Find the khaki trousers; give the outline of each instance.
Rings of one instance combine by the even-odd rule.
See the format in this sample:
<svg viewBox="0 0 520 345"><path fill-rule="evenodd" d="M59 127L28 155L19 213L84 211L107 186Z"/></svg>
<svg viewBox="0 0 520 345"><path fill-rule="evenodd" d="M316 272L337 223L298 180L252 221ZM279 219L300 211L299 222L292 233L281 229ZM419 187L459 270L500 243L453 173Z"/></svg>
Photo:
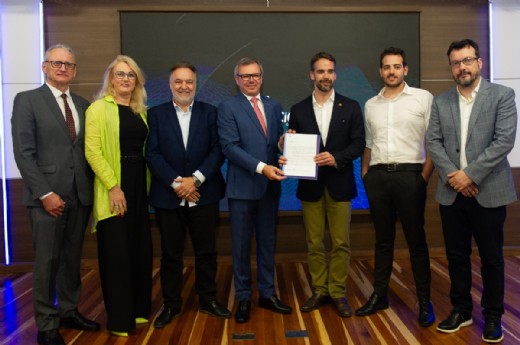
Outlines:
<svg viewBox="0 0 520 345"><path fill-rule="evenodd" d="M332 199L326 189L324 194L320 200L316 202L310 202L302 201L303 217L306 233L308 249L308 261L312 282L314 292L323 295L329 295L334 298L345 297L345 286L350 266L350 256L351 252L350 243L351 202L337 202ZM328 222L331 245L331 249L329 255L327 255L324 242L325 230L325 219Z"/></svg>

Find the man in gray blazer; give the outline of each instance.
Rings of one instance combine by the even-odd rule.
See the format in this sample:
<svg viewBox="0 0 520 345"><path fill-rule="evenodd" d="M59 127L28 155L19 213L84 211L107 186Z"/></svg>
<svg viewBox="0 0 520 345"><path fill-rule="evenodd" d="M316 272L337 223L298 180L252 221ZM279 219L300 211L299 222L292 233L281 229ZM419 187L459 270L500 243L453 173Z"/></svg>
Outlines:
<svg viewBox="0 0 520 345"><path fill-rule="evenodd" d="M427 147L431 158L439 174L439 181L436 192L436 199L440 204L440 210L451 282L450 297L453 309L449 317L436 327L439 332L452 333L472 324L471 269L472 236L477 245L480 256L483 287L481 303L485 320L485 325L482 337L483 341L495 343L503 340L501 317L504 312L504 283L503 228L506 216L506 205L517 200L511 169L507 157L514 145L517 122L517 114L514 91L510 88L488 82L481 77L482 61L477 43L469 39L451 43L447 53L456 87L434 98L427 135Z"/></svg>
<svg viewBox="0 0 520 345"><path fill-rule="evenodd" d="M99 324L83 317L77 310L81 284L80 265L84 234L90 214L93 199L92 180L93 176L84 156L84 113L90 102L70 92L69 86L76 73L75 56L70 47L61 44L50 47L46 52L42 68L46 76L46 83L37 89L19 93L14 100L12 120L12 132L14 156L24 182L23 202L28 209L31 222L34 254L33 285L33 299L39 344L66 344L58 330L59 326L84 330L99 330ZM55 295L59 303L55 307Z"/></svg>

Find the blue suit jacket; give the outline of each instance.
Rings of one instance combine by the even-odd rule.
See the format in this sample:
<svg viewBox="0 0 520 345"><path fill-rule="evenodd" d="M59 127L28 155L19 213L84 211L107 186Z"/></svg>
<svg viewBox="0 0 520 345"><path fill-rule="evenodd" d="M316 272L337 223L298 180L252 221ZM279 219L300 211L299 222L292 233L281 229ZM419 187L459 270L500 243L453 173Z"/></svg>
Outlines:
<svg viewBox="0 0 520 345"><path fill-rule="evenodd" d="M148 112L149 135L146 146L146 159L152 175L149 198L150 205L154 207L173 209L178 208L181 200L171 186L174 179L179 176L186 177L198 170L204 175L206 179L199 189L200 197L198 204L203 205L216 202L222 198L224 193L224 180L220 170L224 158L222 154L218 138L216 120L217 115L215 107L206 103L195 101L193 105L189 129L187 148L184 147L181 130L175 108L172 101L151 108Z"/></svg>
<svg viewBox="0 0 520 345"><path fill-rule="evenodd" d="M332 113L326 146L321 139L320 152L327 151L333 155L336 161L337 167L325 166L320 167L318 173L318 180L298 180L297 196L300 200L309 201L318 201L323 195L325 186L334 201L348 201L356 197L357 191L355 182L353 161L362 154L365 146L365 138L363 118L359 104L353 100L336 93ZM312 96L310 96L292 107L290 117L289 128L303 134L320 134L312 102Z"/></svg>
<svg viewBox="0 0 520 345"><path fill-rule="evenodd" d="M479 204L485 207L499 207L510 203L516 200L516 194L511 170L507 157L514 145L517 122L517 114L514 91L510 88L488 82L482 79L481 85L474 102L469 122L466 146L466 154L468 165L463 171L477 184L479 192L476 198ZM458 92L455 87L434 98L427 135L427 148L431 158L439 174L439 181L436 192L436 200L443 205L452 205L458 193L449 186L447 174L460 169L460 144L461 122Z"/></svg>
<svg viewBox="0 0 520 345"><path fill-rule="evenodd" d="M270 165L278 166L278 140L282 133L281 114L281 106L278 102L263 96L261 97L264 107L268 136L266 137L251 104L243 94L239 93L233 98L221 103L218 109L218 129L223 152L228 161L226 196L233 199L256 200L260 199L266 192L269 180L264 176L256 173L256 167L260 161ZM280 194L280 183L271 181L274 188L274 193Z"/></svg>

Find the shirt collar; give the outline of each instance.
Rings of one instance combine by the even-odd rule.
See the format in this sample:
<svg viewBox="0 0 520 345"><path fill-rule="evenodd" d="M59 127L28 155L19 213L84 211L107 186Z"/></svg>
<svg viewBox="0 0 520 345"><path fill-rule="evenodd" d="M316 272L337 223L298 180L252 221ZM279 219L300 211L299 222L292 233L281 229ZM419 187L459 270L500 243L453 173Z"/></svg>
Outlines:
<svg viewBox="0 0 520 345"><path fill-rule="evenodd" d="M255 96L250 96L243 93L243 94L247 99L250 103L252 98L256 98L261 102L262 102L261 95L259 94Z"/></svg>
<svg viewBox="0 0 520 345"><path fill-rule="evenodd" d="M392 99L396 99L401 96L402 93L403 94L412 95L414 92L413 88L409 87L409 86L405 81L404 83L404 87L400 94L397 97L396 97ZM385 89L386 91L386 87L383 87L380 91L378 95L379 98L384 99L385 99L384 94Z"/></svg>
<svg viewBox="0 0 520 345"><path fill-rule="evenodd" d="M457 92L460 98L462 98L464 101L469 102L473 101L476 97L478 93L482 81L482 77L480 75L479 80L479 81L477 85L473 91L471 93L471 99L468 99L461 94L458 87L456 87Z"/></svg>
<svg viewBox="0 0 520 345"><path fill-rule="evenodd" d="M333 103L335 99L335 91L336 90L332 89L332 92L329 98L324 104L327 103ZM313 105L319 105L316 100L315 96L315 92L313 91L312 95L312 99Z"/></svg>
<svg viewBox="0 0 520 345"><path fill-rule="evenodd" d="M65 92L64 92L51 85L47 82L46 83L47 87L48 86L52 93L55 98L57 98L61 97L62 94L66 94L69 99L71 98L70 89L69 87Z"/></svg>
<svg viewBox="0 0 520 345"><path fill-rule="evenodd" d="M181 107L177 105L174 101L174 99L172 99L172 103L174 107L177 112L184 112ZM189 106L187 112L191 112L193 107L194 101L194 99Z"/></svg>

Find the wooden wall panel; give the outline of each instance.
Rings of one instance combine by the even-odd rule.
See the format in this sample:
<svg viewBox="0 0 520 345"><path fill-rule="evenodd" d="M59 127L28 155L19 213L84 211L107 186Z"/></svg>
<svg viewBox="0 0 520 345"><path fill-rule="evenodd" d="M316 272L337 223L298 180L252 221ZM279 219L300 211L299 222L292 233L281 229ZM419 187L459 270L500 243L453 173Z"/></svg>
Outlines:
<svg viewBox="0 0 520 345"><path fill-rule="evenodd" d="M23 185L23 181L19 179L8 180L9 200L10 205L11 253L13 262L31 262L33 258L31 232L27 210L21 203L21 192ZM277 237L277 253L281 254L290 253L306 253L305 232L300 212L280 212ZM352 255L357 256L372 256L375 238L370 216L368 211L354 211L351 223L351 237ZM428 187L428 191L425 215L425 229L430 250L437 253L442 252L444 245L437 202L434 199L434 193L438 178L435 172ZM517 229L520 222L520 200L508 206L505 228L505 247L520 248L520 233ZM231 255L231 239L229 219L228 213L221 213L220 222L217 232L217 250L220 255ZM97 259L97 253L96 236L86 229L83 255L84 259ZM158 228L152 216L152 235L154 251L154 256L160 256L160 238ZM395 248L399 250L407 248L400 226L398 225ZM520 197L520 168L514 168L513 171L517 193ZM189 240L186 246L186 254L191 256L193 252ZM3 246L0 250L0 258L3 258Z"/></svg>
<svg viewBox="0 0 520 345"><path fill-rule="evenodd" d="M196 0L139 0L130 2L125 0L48 0L44 2L45 22L45 41L47 46L60 42L70 44L77 52L78 74L72 89L91 101L100 87L104 70L120 51L119 10L180 11L203 11L207 12L238 11L282 12L298 11L302 12L331 11L420 12L421 73L422 87L436 94L453 86L447 61L446 50L451 41L468 37L474 39L480 44L485 66L484 76L487 76L488 38L487 0L432 0L428 1L400 0L390 2L383 0L366 0L362 1L346 0L272 0L268 3L256 0L222 0L218 1ZM10 223L12 242L12 259L16 262L32 261L32 249L30 229L26 210L21 203L22 180L8 180L10 211ZM279 253L306 252L305 235L300 214L284 214L280 218L277 247ZM351 230L352 247L355 253L371 254L374 242L374 233L368 212L358 212L353 216ZM437 205L432 194L437 178L433 177L429 187L426 214L426 230L430 248L443 248L443 242ZM520 202L508 206L508 216L506 224L506 246L520 246L520 233L514 229L520 222ZM229 256L231 246L229 222L227 215L223 213L218 231L218 249L220 254ZM95 235L87 231L84 248L84 258L97 258ZM152 230L155 256L159 255L159 238L158 229L152 220ZM406 248L402 233L398 231L395 248ZM515 170L517 191L520 195L520 168ZM188 245L186 253L192 253ZM0 253L3 258L3 245Z"/></svg>

